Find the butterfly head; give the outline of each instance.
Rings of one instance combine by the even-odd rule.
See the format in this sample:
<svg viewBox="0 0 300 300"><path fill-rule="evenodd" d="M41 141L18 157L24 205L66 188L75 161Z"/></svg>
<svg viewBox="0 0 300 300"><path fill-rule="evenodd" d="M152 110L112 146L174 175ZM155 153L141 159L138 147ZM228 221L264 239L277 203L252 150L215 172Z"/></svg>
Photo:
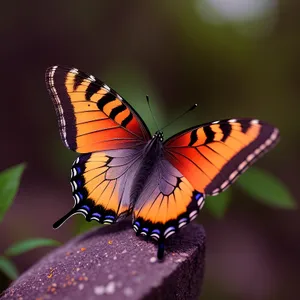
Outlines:
<svg viewBox="0 0 300 300"><path fill-rule="evenodd" d="M153 136L153 138L155 138L162 142L163 142L164 138L163 132L159 130L157 131L156 132Z"/></svg>

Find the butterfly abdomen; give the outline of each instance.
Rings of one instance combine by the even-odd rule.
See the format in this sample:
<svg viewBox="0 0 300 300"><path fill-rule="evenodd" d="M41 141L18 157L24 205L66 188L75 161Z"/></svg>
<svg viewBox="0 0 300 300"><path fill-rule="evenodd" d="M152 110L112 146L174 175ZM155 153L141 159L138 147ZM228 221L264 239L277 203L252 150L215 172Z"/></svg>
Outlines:
<svg viewBox="0 0 300 300"><path fill-rule="evenodd" d="M130 200L132 207L137 200L137 199L147 184L147 182L160 160L158 158L162 156L163 150L163 145L161 141L160 141L158 137L154 137L148 144L145 148L143 157L142 161L140 165L140 169L137 171L131 191Z"/></svg>

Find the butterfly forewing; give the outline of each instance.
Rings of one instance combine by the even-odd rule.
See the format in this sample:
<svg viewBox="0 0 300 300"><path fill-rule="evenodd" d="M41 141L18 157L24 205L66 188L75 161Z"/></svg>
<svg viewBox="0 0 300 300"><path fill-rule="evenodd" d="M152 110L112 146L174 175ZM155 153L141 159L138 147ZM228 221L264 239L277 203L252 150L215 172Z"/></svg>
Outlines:
<svg viewBox="0 0 300 300"><path fill-rule="evenodd" d="M47 87L53 101L57 115L61 137L65 145L69 148L79 153L84 153L123 148L134 148L136 145L141 144L150 139L150 134L148 129L145 124L131 106L117 93L100 80L77 69L55 66L48 69L46 73L46 79Z"/></svg>
<svg viewBox="0 0 300 300"><path fill-rule="evenodd" d="M191 128L176 135L165 142L166 156L173 166L179 170L187 178L194 188L206 195L215 195L226 189L243 172L263 154L276 144L279 139L279 133L278 129L266 123L257 120L249 119L233 119L229 120L218 121Z"/></svg>

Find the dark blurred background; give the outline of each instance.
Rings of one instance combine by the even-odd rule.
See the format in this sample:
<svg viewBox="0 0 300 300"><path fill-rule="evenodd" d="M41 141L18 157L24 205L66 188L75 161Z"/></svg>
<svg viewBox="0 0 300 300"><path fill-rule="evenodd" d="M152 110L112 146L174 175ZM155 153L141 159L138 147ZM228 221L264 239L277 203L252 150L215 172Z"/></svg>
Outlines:
<svg viewBox="0 0 300 300"><path fill-rule="evenodd" d="M157 1L6 1L1 4L0 30L1 40L0 54L1 118L0 170L21 162L28 162L20 190L13 205L0 227L0 252L14 241L31 237L47 237L65 242L74 235L76 223L83 216L76 216L57 231L52 231L52 224L73 205L69 180L70 167L76 155L64 147L60 140L55 112L45 87L44 74L47 67L58 64L76 67L96 76L115 89L136 108L153 132L155 128L145 100L145 95L150 94L155 116L161 126L195 103L199 104L198 109L167 129L164 135L170 135L189 126L223 118L254 117L270 122L280 128L282 137L280 144L257 164L276 175L288 186L295 198L299 197L299 156L300 41L300 2L295 0L227 0ZM224 218L220 220L213 219L204 208L197 220L204 224L207 234L207 251L206 274L202 299L296 299L299 292L300 212L268 208L233 188L234 198ZM47 252L50 248L35 250L14 259L20 270L24 271ZM8 283L0 274L1 289Z"/></svg>

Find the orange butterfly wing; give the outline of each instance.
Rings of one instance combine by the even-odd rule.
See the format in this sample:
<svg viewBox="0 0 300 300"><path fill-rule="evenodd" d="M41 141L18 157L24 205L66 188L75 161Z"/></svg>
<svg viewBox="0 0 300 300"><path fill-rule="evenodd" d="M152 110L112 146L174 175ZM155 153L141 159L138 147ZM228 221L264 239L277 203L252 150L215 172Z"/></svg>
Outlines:
<svg viewBox="0 0 300 300"><path fill-rule="evenodd" d="M49 68L46 72L46 81L47 87L54 104L58 119L60 134L65 145L70 149L80 153L88 153L97 151L108 150L123 148L133 148L140 144L144 143L151 138L148 128L131 106L117 93L100 80L77 69L55 66Z"/></svg>
<svg viewBox="0 0 300 300"><path fill-rule="evenodd" d="M83 154L74 162L71 172L71 183L74 202L74 207L64 216L53 225L54 229L58 227L72 215L80 213L84 215L88 221L95 220L101 223L113 223L130 213L132 206L130 202L130 189L133 181L133 177L139 166L141 153L143 147L151 137L148 128L131 106L115 91L98 79L77 69L55 66L46 70L46 81L47 87L54 104L58 119L60 134L65 145L70 149Z"/></svg>
<svg viewBox="0 0 300 300"><path fill-rule="evenodd" d="M252 119L233 119L218 121L191 128L180 133L169 139L165 142L166 157L172 164L176 168L182 173L196 190L206 195L215 195L226 189L243 172L263 154L265 153L277 143L279 139L279 130L264 122Z"/></svg>
<svg viewBox="0 0 300 300"><path fill-rule="evenodd" d="M172 235L180 228L186 225L196 217L204 202L204 195L195 190L189 182L170 162L165 159L160 159L158 165L149 177L145 186L138 198L133 209L133 226L136 233L148 236L160 241L160 242Z"/></svg>
<svg viewBox="0 0 300 300"><path fill-rule="evenodd" d="M117 222L120 219L127 216L132 211L132 205L130 197L131 188L133 184L136 172L140 168L142 152L140 148L128 149L110 150L80 155L75 161L71 169L71 184L74 201L74 207L64 216L55 223L52 227L57 228L63 224L68 218L75 214L83 214L88 221L94 220L102 223L109 224Z"/></svg>
<svg viewBox="0 0 300 300"><path fill-rule="evenodd" d="M168 139L164 144L163 155L156 169L148 179L145 189L141 193L136 202L133 209L133 227L137 234L141 234L159 241L158 257L162 258L164 250L164 240L175 233L182 227L186 225L197 216L204 203L205 196L218 194L225 189L260 156L271 148L279 139L279 130L258 120L246 119L232 119L209 123L186 130Z"/></svg>

